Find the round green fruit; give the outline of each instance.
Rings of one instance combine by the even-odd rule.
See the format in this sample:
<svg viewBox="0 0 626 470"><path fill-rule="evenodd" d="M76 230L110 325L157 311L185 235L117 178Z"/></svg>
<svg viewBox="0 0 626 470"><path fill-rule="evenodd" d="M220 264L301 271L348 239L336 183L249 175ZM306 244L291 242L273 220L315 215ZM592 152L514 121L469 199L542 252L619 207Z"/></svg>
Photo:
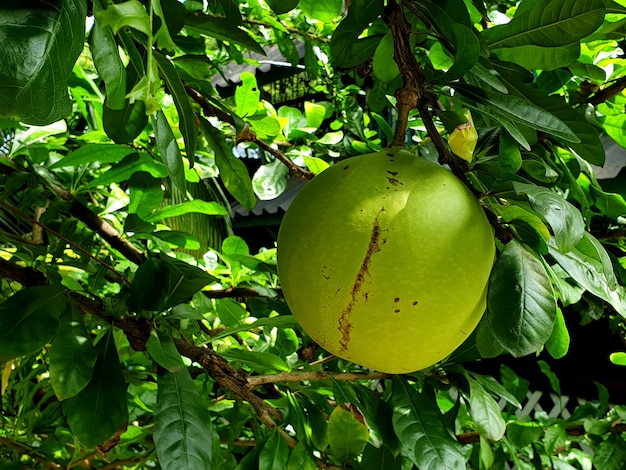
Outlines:
<svg viewBox="0 0 626 470"><path fill-rule="evenodd" d="M326 350L340 357L369 368L388 373L407 373L428 367L445 358L463 342L478 324L486 305L486 289L495 254L492 228L477 200L458 178L444 168L399 148L392 148L380 152L346 159L324 171L304 187L291 204L283 220L278 237L278 269L285 298L294 316L308 335Z"/></svg>

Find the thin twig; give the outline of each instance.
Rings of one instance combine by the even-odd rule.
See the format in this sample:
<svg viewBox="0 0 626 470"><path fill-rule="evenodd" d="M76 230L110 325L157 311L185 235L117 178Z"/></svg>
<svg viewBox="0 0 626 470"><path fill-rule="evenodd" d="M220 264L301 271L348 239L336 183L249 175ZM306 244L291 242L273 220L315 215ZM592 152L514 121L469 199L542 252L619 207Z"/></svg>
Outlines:
<svg viewBox="0 0 626 470"><path fill-rule="evenodd" d="M587 101L590 105L596 106L616 96L623 91L626 87L626 76L619 79L609 86L597 92L590 97Z"/></svg>
<svg viewBox="0 0 626 470"><path fill-rule="evenodd" d="M0 200L0 206L16 214L34 224L58 238L102 266L113 273L129 286L132 283L127 278L120 273L113 267L98 258L82 247L58 232L18 209Z"/></svg>
<svg viewBox="0 0 626 470"><path fill-rule="evenodd" d="M247 378L248 386L254 388L265 384L283 382L315 381L332 379L342 381L375 380L390 378L390 374L377 372L363 373L335 372L319 371L304 371L302 372L281 372L274 374L251 376Z"/></svg>
<svg viewBox="0 0 626 470"><path fill-rule="evenodd" d="M300 175L307 179L312 179L315 175L311 172L303 168L298 166L294 163L280 151L273 148L262 140L246 125L237 137L237 142L248 141L252 142L275 157L289 168L290 174L295 175ZM187 93L201 108L206 117L214 116L223 121L235 127L235 119L223 110L218 108L211 103L198 91L186 85L185 89Z"/></svg>
<svg viewBox="0 0 626 470"><path fill-rule="evenodd" d="M4 437L0 437L0 444L1 444L15 451L28 456L42 465L48 469L61 470L63 467L57 463L51 462L40 456L36 454L33 450L26 446L22 444L17 443L9 439Z"/></svg>

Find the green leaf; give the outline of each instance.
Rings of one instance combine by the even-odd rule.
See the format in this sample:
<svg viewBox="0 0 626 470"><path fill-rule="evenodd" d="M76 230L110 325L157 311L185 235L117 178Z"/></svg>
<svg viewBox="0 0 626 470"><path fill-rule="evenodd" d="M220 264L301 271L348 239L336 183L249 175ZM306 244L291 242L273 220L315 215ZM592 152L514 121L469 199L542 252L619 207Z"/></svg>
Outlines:
<svg viewBox="0 0 626 470"><path fill-rule="evenodd" d="M560 382L557 376L551 369L549 365L544 360L540 360L537 362L542 372L548 379L551 385L553 391L559 396L561 396L561 391Z"/></svg>
<svg viewBox="0 0 626 470"><path fill-rule="evenodd" d="M247 317L247 313L244 307L240 303L233 299L229 299L220 299L216 300L217 313L220 319L221 323L230 328L235 328L239 326L243 320Z"/></svg>
<svg viewBox="0 0 626 470"><path fill-rule="evenodd" d="M485 390L479 382L467 376L470 388L470 413L480 435L490 440L495 441L500 440L503 436L506 429L506 425L498 404L494 398Z"/></svg>
<svg viewBox="0 0 626 470"><path fill-rule="evenodd" d="M350 5L347 15L336 28L332 36L330 46L331 58L333 66L346 68L355 66L364 62L372 56L383 36L372 36L359 38L364 29L381 14L383 5L382 0L353 0Z"/></svg>
<svg viewBox="0 0 626 470"><path fill-rule="evenodd" d="M257 197L261 200L269 200L274 199L282 194L285 190L288 183L289 171L288 167L278 160L275 160L270 163L260 166L252 177L252 186Z"/></svg>
<svg viewBox="0 0 626 470"><path fill-rule="evenodd" d="M245 117L254 115L257 112L260 101L260 90L257 84L256 78L251 72L242 72L240 77L241 79L241 85L238 86L235 91L236 113L241 117Z"/></svg>
<svg viewBox="0 0 626 470"><path fill-rule="evenodd" d="M543 432L543 429L541 425L537 423L532 422L510 421L506 427L506 436L513 445L520 449L527 446L540 439Z"/></svg>
<svg viewBox="0 0 626 470"><path fill-rule="evenodd" d="M212 468L212 454L213 432L211 418L194 383L186 368L181 368L175 372L160 370L157 379L158 389L156 406L154 412L154 442L160 466L165 470L206 470Z"/></svg>
<svg viewBox="0 0 626 470"><path fill-rule="evenodd" d="M585 224L580 211L558 194L546 188L534 185L515 182L513 184L516 194L524 194L527 196L532 208L549 224L553 231L554 239L559 250L566 253L579 243L583 236L585 231Z"/></svg>
<svg viewBox="0 0 626 470"><path fill-rule="evenodd" d="M100 2L94 2L93 6L95 14L96 20L93 26L90 41L90 51L92 55L95 68L105 84L106 94L105 104L112 109L122 109L126 101L126 73L123 62L120 57L118 47L112 31L110 27L103 26L97 18L102 9Z"/></svg>
<svg viewBox="0 0 626 470"><path fill-rule="evenodd" d="M259 373L270 371L286 371L290 370L284 360L272 353L252 351L231 348L227 352L221 353L221 356L230 361L235 361L248 366Z"/></svg>
<svg viewBox="0 0 626 470"><path fill-rule="evenodd" d="M517 13L509 23L492 27L484 30L482 34L492 50L501 47L511 47L527 45L535 45L549 47L556 47L569 44L580 40L594 31L603 23L605 12L605 0L543 0L541 5L537 5L536 0L524 0L518 9Z"/></svg>
<svg viewBox="0 0 626 470"><path fill-rule="evenodd" d="M0 359L9 359L35 352L47 344L54 336L59 324L58 318L66 309L66 303L65 290L55 287L40 286L24 289L19 291L0 304Z"/></svg>
<svg viewBox="0 0 626 470"><path fill-rule="evenodd" d="M319 158L313 157L303 156L304 162L308 169L316 175L320 173L331 166L325 161Z"/></svg>
<svg viewBox="0 0 626 470"><path fill-rule="evenodd" d="M97 357L91 380L78 394L62 402L62 408L71 430L86 447L92 448L108 439L121 428L128 417L126 384L119 359L112 331L110 328L95 346Z"/></svg>
<svg viewBox="0 0 626 470"><path fill-rule="evenodd" d="M96 163L115 163L119 162L125 157L136 152L136 150L130 147L120 145L104 144L87 144L72 151L56 162L47 168L51 170L57 168L74 167L85 164Z"/></svg>
<svg viewBox="0 0 626 470"><path fill-rule="evenodd" d="M164 256L160 259L153 258L143 263L136 271L134 281L131 288L131 301L136 310L161 311L179 304L188 300L198 291L215 280L215 278L199 268L188 264L182 261Z"/></svg>
<svg viewBox="0 0 626 470"><path fill-rule="evenodd" d="M96 20L100 23L102 27L111 27L115 35L121 29L125 27L131 27L147 35L151 35L150 22L150 18L143 5L137 0L128 0L122 3L109 5L106 10L99 11L96 15Z"/></svg>
<svg viewBox="0 0 626 470"><path fill-rule="evenodd" d="M256 204L256 199L252 187L251 179L244 163L232 154L232 149L228 143L227 144L222 134L205 119L200 119L201 127L210 146L214 151L216 163L220 172L220 176L226 188L242 205L248 209L252 209Z"/></svg>
<svg viewBox="0 0 626 470"><path fill-rule="evenodd" d="M402 466L402 459L400 455L395 455L385 446L381 446L377 448L372 445L366 445L361 462L357 469L364 470L401 470Z"/></svg>
<svg viewBox="0 0 626 470"><path fill-rule="evenodd" d="M200 14L187 17L186 24L186 29L215 38L216 39L236 44L246 49L265 55L263 48L244 30L240 28L236 25L218 18L213 18Z"/></svg>
<svg viewBox="0 0 626 470"><path fill-rule="evenodd" d="M85 27L86 4L83 0L67 0L51 2L22 2L15 0L4 1L0 9L0 36L2 40L0 51L0 62L2 66L0 73L0 118L6 118L34 125L46 125L70 115L72 108L67 87L73 66L83 48Z"/></svg>
<svg viewBox="0 0 626 470"><path fill-rule="evenodd" d="M299 441L298 443L291 453L287 467L287 470L317 470L318 467L312 455L312 454L303 441Z"/></svg>
<svg viewBox="0 0 626 470"><path fill-rule="evenodd" d="M561 309L557 309L557 315L554 327L549 339L546 343L546 349L553 358L559 359L565 356L569 350L570 340L570 336Z"/></svg>
<svg viewBox="0 0 626 470"><path fill-rule="evenodd" d="M131 103L130 100L126 100L124 106L120 109L113 109L105 104L103 108L103 124L106 134L115 142L119 144L131 143L144 129L148 121L145 105L143 101L135 101Z"/></svg>
<svg viewBox="0 0 626 470"><path fill-rule="evenodd" d="M188 201L178 204L166 206L159 210L146 216L142 217L145 221L151 223L161 221L165 219L171 218L190 213L199 213L207 215L218 215L223 216L228 215L228 211L220 203L213 201L209 202L197 199L196 200Z"/></svg>
<svg viewBox="0 0 626 470"><path fill-rule="evenodd" d="M294 9L298 4L298 0L267 0L266 3L272 10L276 15L284 14Z"/></svg>
<svg viewBox="0 0 626 470"><path fill-rule="evenodd" d="M623 287L618 285L609 256L604 248L597 239L585 231L584 236L575 248L564 254L550 243L549 252L551 256L565 271L577 283L591 293L609 303L621 315L626 317L626 300Z"/></svg>
<svg viewBox="0 0 626 470"><path fill-rule="evenodd" d="M289 446L276 427L271 433L263 445L262 449L259 456L259 470L286 470L288 464L290 452Z"/></svg>
<svg viewBox="0 0 626 470"><path fill-rule="evenodd" d="M328 437L330 448L334 456L341 462L346 462L362 452L368 440L369 434L369 430L361 412L354 404L344 404L335 407L329 418L328 425Z"/></svg>
<svg viewBox="0 0 626 470"><path fill-rule="evenodd" d="M179 116L179 127L184 141L187 158L192 166L195 159L195 152L198 129L194 112L180 77L174 66L169 59L155 51L153 56L158 66L160 75L167 84L167 88L172 97Z"/></svg>
<svg viewBox="0 0 626 470"><path fill-rule="evenodd" d="M328 23L340 16L343 4L343 0L300 0L297 7L308 17L316 20L322 23Z"/></svg>
<svg viewBox="0 0 626 470"><path fill-rule="evenodd" d="M146 342L146 349L148 353L157 364L169 372L175 373L184 368L184 364L180 354L177 349L172 338L158 330L152 330Z"/></svg>
<svg viewBox="0 0 626 470"><path fill-rule="evenodd" d="M595 450L593 458L593 462L594 468L605 470L619 470L623 468L626 463L626 443L620 433L612 431L609 435Z"/></svg>
<svg viewBox="0 0 626 470"><path fill-rule="evenodd" d="M421 470L457 470L465 467L465 459L462 453L460 444L454 439L444 423L443 418L437 404L432 389L426 387L419 393L404 379L394 375L392 382L391 402L393 407L393 427L409 458Z"/></svg>
<svg viewBox="0 0 626 470"><path fill-rule="evenodd" d="M378 45L373 56L372 69L376 78L384 82L390 82L399 76L400 72L396 62L393 59L394 49L393 38L391 32L388 32L381 40Z"/></svg>
<svg viewBox="0 0 626 470"><path fill-rule="evenodd" d="M501 384L494 378L490 376L484 376L479 374L468 372L473 380L477 382L486 390L505 400L506 401L520 410L522 408L520 403L518 399L512 394Z"/></svg>
<svg viewBox="0 0 626 470"><path fill-rule="evenodd" d="M107 186L112 183L117 183L128 180L136 172L144 171L157 178L163 178L167 176L167 170L162 164L152 159L150 155L143 153L135 153L124 157L122 161L112 167L100 176L82 187L83 190L94 188L100 186Z"/></svg>
<svg viewBox="0 0 626 470"><path fill-rule="evenodd" d="M72 302L60 318L60 325L57 331L49 353L49 369L51 383L57 397L61 401L76 395L90 382L97 357L96 351L92 344L89 334L84 325L82 315Z"/></svg>
<svg viewBox="0 0 626 470"><path fill-rule="evenodd" d="M515 357L523 356L537 351L550 337L556 317L556 302L549 277L541 261L520 242L512 240L505 247L496 261L489 282L486 317L489 330L504 348Z"/></svg>
<svg viewBox="0 0 626 470"><path fill-rule="evenodd" d="M615 352L610 354L610 360L613 364L622 366L626 366L626 352Z"/></svg>
<svg viewBox="0 0 626 470"><path fill-rule="evenodd" d="M130 177L129 184L130 201L128 209L129 213L134 213L145 219L150 212L162 204L164 195L160 180L152 177L148 172L136 172Z"/></svg>
<svg viewBox="0 0 626 470"><path fill-rule="evenodd" d="M544 47L536 45L525 45L514 47L497 49L492 52L501 60L514 63L531 71L538 70L550 71L559 69L573 64L580 57L580 46L577 42L557 47Z"/></svg>
<svg viewBox="0 0 626 470"><path fill-rule="evenodd" d="M162 160L166 167L170 178L175 187L185 195L186 189L185 170L180 150L172 130L166 117L162 110L158 110L152 121L156 139L156 145Z"/></svg>
<svg viewBox="0 0 626 470"><path fill-rule="evenodd" d="M478 39L472 30L464 25L455 23L452 27L453 34L454 58L454 64L444 74L434 78L435 82L440 84L447 83L462 77L475 66L479 58L480 52L480 44Z"/></svg>

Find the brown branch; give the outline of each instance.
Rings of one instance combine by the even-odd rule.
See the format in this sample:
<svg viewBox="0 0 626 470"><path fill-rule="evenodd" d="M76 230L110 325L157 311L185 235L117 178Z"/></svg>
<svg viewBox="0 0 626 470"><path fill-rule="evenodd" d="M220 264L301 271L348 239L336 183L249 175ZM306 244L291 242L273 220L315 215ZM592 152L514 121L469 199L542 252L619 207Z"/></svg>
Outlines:
<svg viewBox="0 0 626 470"><path fill-rule="evenodd" d="M392 146L403 146L405 141L408 127L408 119L410 111L417 108L424 95L424 87L425 81L420 64L416 60L410 42L411 26L406 19L402 7L396 1L390 1L384 11L382 17L391 30L394 46L394 59L397 64L403 80L403 86L396 92L398 115Z"/></svg>
<svg viewBox="0 0 626 470"><path fill-rule="evenodd" d="M296 165L287 157L281 152L273 148L262 140L258 138L256 134L246 125L237 138L237 142L245 141L249 141L254 143L261 148L271 154L289 168L290 174L295 175L300 175L308 180L314 177L313 173ZM185 89L187 93L201 108L206 117L214 116L223 122L226 122L235 128L235 121L233 117L223 110L213 105L209 100L196 90L186 85Z"/></svg>
<svg viewBox="0 0 626 470"><path fill-rule="evenodd" d="M108 222L100 217L79 201L69 192L53 184L50 184L51 189L61 198L71 203L69 213L74 216L99 235L113 248L118 251L130 261L138 265L142 264L146 259L145 254L126 239Z"/></svg>
<svg viewBox="0 0 626 470"><path fill-rule="evenodd" d="M51 462L40 456L36 454L33 450L26 446L15 442L9 439L4 437L0 437L0 444L22 454L26 455L39 463L45 468L50 469L59 470L63 468L62 466L56 463Z"/></svg>
<svg viewBox="0 0 626 470"><path fill-rule="evenodd" d="M621 93L626 87L626 76L619 79L609 86L597 92L590 97L587 101L590 105L596 106L607 101Z"/></svg>
<svg viewBox="0 0 626 470"><path fill-rule="evenodd" d="M390 378L390 374L377 372L365 373L331 372L323 371L306 371L304 372L281 372L274 374L253 376L247 377L247 382L249 387L254 388L265 384L283 382L315 381L332 379L342 381L373 380L378 380Z"/></svg>
<svg viewBox="0 0 626 470"><path fill-rule="evenodd" d="M16 214L53 235L102 266L103 266L128 285L131 284L129 280L111 266L98 258L85 249L68 238L32 217L26 214L20 210L0 200L0 206Z"/></svg>
<svg viewBox="0 0 626 470"><path fill-rule="evenodd" d="M479 432L475 431L463 433L456 435L457 439L460 444L465 444L476 443L480 441L480 436ZM583 425L574 425L565 427L566 434L570 436L583 436L587 433ZM612 426L612 430L616 432L621 433L626 432L626 423L618 423Z"/></svg>

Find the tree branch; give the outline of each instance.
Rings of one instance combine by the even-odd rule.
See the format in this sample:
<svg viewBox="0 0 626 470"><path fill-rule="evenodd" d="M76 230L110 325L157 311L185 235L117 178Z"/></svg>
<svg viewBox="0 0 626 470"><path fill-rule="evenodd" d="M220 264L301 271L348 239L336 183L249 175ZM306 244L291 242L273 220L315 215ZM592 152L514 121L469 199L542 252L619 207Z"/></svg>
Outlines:
<svg viewBox="0 0 626 470"><path fill-rule="evenodd" d="M330 379L342 381L373 380L378 380L390 378L390 374L377 372L365 373L331 372L323 371L305 371L303 372L281 372L274 374L251 376L247 377L247 383L250 388L258 387L265 384L283 382L315 381L320 380L326 380Z"/></svg>
<svg viewBox="0 0 626 470"><path fill-rule="evenodd" d="M597 92L588 98L587 102L592 105L596 106L616 96L623 91L626 87L626 76L619 79L609 86Z"/></svg>
<svg viewBox="0 0 626 470"><path fill-rule="evenodd" d="M11 440L4 437L0 437L0 444L1 444L21 454L27 455L27 456L41 464L44 468L49 469L59 470L63 468L62 466L56 463L51 462L40 456L36 454L33 450L26 446L15 442Z"/></svg>
<svg viewBox="0 0 626 470"><path fill-rule="evenodd" d="M261 148L271 154L289 168L290 174L295 175L300 175L307 179L312 179L315 175L311 172L303 168L296 165L281 152L273 148L262 140L258 138L256 134L250 130L247 124L242 131L237 137L237 142L245 141L249 141L254 143ZM206 117L214 116L223 121L235 127L235 119L223 110L216 107L198 91L186 85L184 86L187 93L201 108Z"/></svg>

